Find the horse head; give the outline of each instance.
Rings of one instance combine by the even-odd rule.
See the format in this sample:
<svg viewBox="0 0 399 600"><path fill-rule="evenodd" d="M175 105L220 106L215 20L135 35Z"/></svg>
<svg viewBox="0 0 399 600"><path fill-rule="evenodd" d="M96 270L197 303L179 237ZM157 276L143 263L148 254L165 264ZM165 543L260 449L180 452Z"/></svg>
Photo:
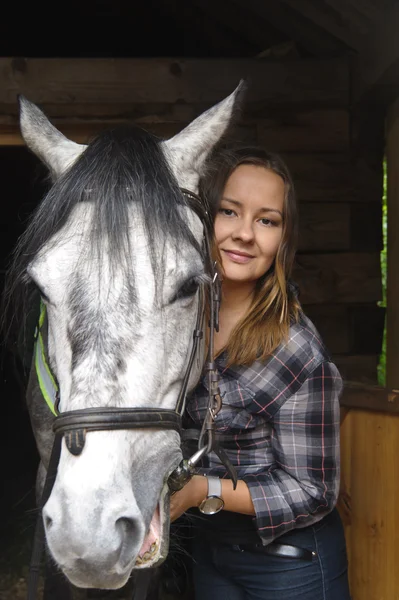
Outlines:
<svg viewBox="0 0 399 600"><path fill-rule="evenodd" d="M22 135L28 147L46 164L52 176L52 186L39 206L19 247L23 285L36 287L46 308L48 364L59 386L59 413L101 408L174 410L186 371L200 304L200 289L206 278L202 245L205 225L187 202L180 189L185 188L195 193L207 158L226 130L240 98L241 83L231 95L198 117L181 132L167 141L132 126L108 129L86 146L74 143L55 128L41 110L25 98L20 98L20 120ZM174 429L147 428L89 431L80 454L70 452L63 438L55 483L42 512L46 538L51 555L71 582L78 587L115 588L123 587L133 569L153 567L167 555L169 534L168 478L181 461L180 436ZM195 361L189 377L188 390L199 380L203 359Z"/></svg>

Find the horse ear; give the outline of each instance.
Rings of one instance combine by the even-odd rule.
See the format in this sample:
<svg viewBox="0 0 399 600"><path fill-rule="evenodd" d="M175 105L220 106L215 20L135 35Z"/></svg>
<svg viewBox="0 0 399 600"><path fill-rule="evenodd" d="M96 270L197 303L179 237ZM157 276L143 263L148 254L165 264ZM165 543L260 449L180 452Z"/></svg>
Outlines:
<svg viewBox="0 0 399 600"><path fill-rule="evenodd" d="M232 94L200 115L178 134L163 143L165 151L178 182L181 187L187 187L193 191L197 191L198 181L203 172L206 159L214 147L220 140L228 128L235 114L242 104L242 99L247 87L246 82L242 79Z"/></svg>
<svg viewBox="0 0 399 600"><path fill-rule="evenodd" d="M20 112L20 125L22 137L28 147L49 169L53 178L56 179L68 170L76 160L80 156L87 146L75 143L67 138L57 129L53 126L43 112L34 104L21 95L18 96Z"/></svg>

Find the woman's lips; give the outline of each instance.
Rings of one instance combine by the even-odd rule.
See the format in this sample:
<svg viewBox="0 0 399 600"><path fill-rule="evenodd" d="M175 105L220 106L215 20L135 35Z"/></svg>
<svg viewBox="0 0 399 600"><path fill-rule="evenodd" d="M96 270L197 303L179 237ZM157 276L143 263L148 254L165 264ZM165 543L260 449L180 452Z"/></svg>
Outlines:
<svg viewBox="0 0 399 600"><path fill-rule="evenodd" d="M239 253L234 251L228 250L223 250L223 251L229 258L231 260L234 262L243 264L248 262L252 260L254 256L243 253Z"/></svg>

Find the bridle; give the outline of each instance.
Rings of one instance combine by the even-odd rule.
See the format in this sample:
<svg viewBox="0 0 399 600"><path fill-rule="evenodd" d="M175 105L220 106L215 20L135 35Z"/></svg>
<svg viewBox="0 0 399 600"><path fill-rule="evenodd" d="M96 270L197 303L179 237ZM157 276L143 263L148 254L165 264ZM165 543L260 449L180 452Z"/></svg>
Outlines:
<svg viewBox="0 0 399 600"><path fill-rule="evenodd" d="M203 287L201 287L192 347L182 384L174 410L157 408L90 408L59 413L59 393L55 406L56 416L53 423L53 429L55 436L45 483L39 508L28 579L28 600L36 600L38 580L45 538L42 515L42 509L50 496L57 472L63 436L67 449L77 457L84 449L86 436L90 431L107 430L156 428L161 429L174 429L182 436L182 418L185 410L187 390L194 361L199 351L200 341L204 336L203 329L205 300ZM215 419L221 408L222 402L218 382L218 373L214 359L214 332L219 330L219 312L221 295L221 286L216 264L212 259L211 248L211 236L212 226L209 207L194 193L186 189L181 189L189 207L196 212L204 226L203 248L206 271L209 278L209 329L206 360L204 369L208 383L208 407L198 439L198 449L190 458L182 460L179 466L169 475L168 482L169 489L172 494L183 488L195 473L195 467L203 457L211 452L215 452L227 469L235 490L237 479L237 475L226 454L217 442L215 430Z"/></svg>

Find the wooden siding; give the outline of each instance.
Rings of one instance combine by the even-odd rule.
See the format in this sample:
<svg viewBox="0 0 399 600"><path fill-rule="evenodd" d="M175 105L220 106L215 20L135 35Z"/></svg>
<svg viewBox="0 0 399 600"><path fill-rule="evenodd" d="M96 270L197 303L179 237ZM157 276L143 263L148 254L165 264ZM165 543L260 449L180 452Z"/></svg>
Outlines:
<svg viewBox="0 0 399 600"><path fill-rule="evenodd" d="M299 283L304 307L319 329L345 379L371 383L376 383L376 368L381 347L384 313L377 305L382 296L379 252L381 245L382 149L371 140L365 143L362 121L349 105L351 79L347 60L310 60L288 61L250 60L89 59L16 59L0 58L0 140L2 144L22 145L17 119L17 94L22 93L42 107L61 130L72 139L83 142L106 125L130 119L161 137L171 137L199 113L230 93L242 77L249 77L250 85L242 116L231 136L260 144L281 153L292 172L298 195L300 212L300 241L294 276ZM7 233L9 225L8 211L2 211L0 229Z"/></svg>
<svg viewBox="0 0 399 600"><path fill-rule="evenodd" d="M348 554L350 587L353 600L399 600L399 571L397 567L399 556L399 546L397 542L397 536L399 529L399 482L396 457L399 453L399 415L351 408L343 417L341 428L341 492L338 507L344 523Z"/></svg>

